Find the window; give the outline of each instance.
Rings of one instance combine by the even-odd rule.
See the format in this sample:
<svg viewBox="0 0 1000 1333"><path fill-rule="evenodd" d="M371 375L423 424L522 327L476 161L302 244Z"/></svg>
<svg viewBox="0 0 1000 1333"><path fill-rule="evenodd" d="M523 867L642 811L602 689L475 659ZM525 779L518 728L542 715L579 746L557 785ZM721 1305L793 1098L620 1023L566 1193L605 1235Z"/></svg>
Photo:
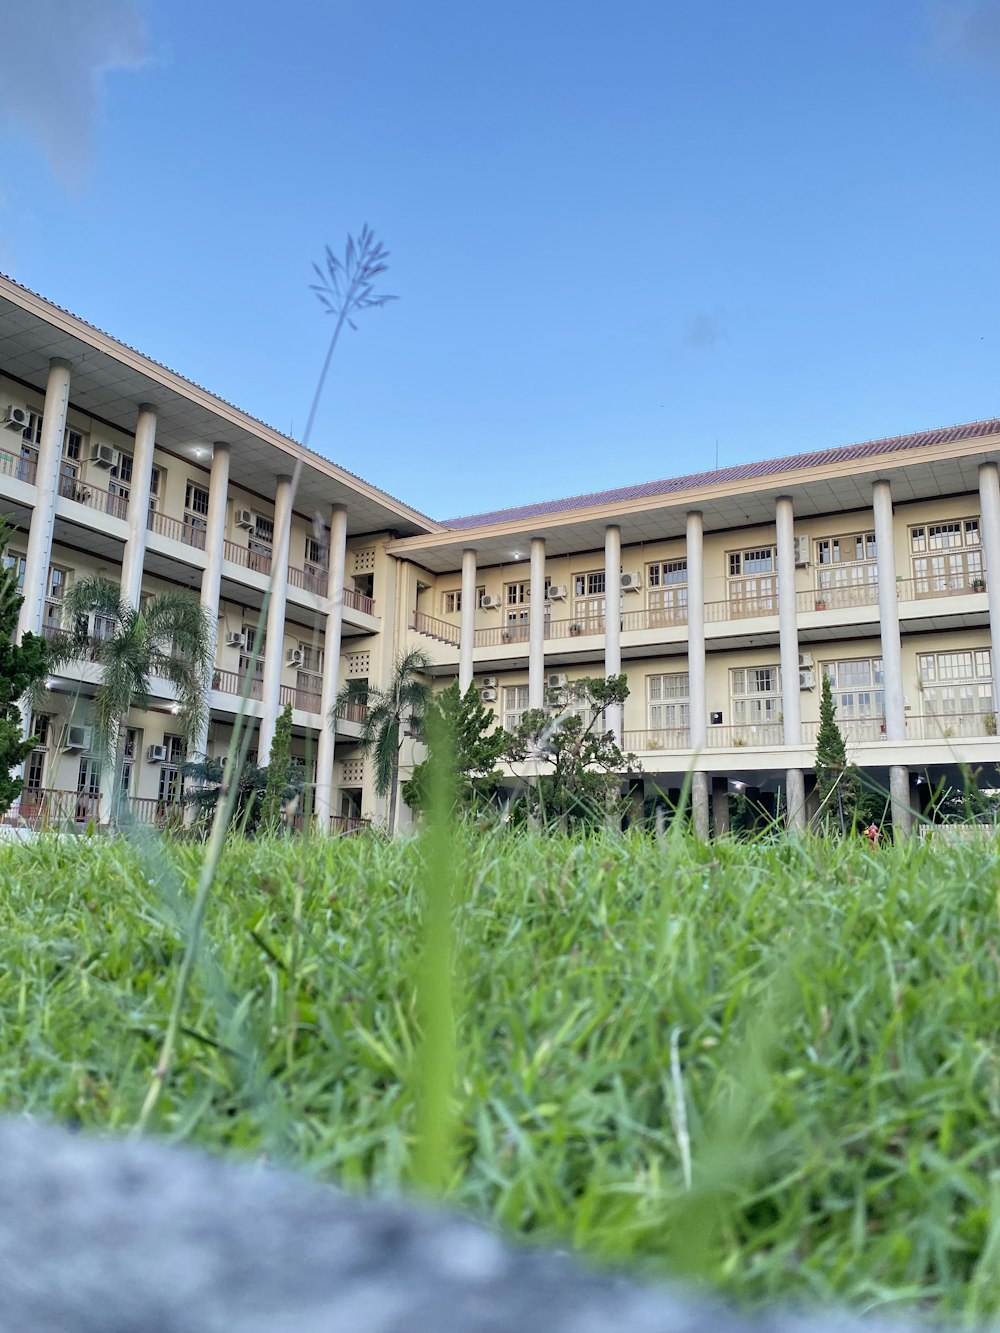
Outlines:
<svg viewBox="0 0 1000 1333"><path fill-rule="evenodd" d="M208 490L191 481L186 482L184 524L187 531L185 540L191 545L204 550L209 500Z"/></svg>
<svg viewBox="0 0 1000 1333"><path fill-rule="evenodd" d="M240 686L241 692L247 675L253 675L249 697L258 700L262 697L262 683L264 671L264 659L257 651L258 626L243 625L242 629L243 647L240 652L239 665Z"/></svg>
<svg viewBox="0 0 1000 1333"><path fill-rule="evenodd" d="M817 540L815 544L817 564L823 565L876 559L877 551L874 531Z"/></svg>
<svg viewBox="0 0 1000 1333"><path fill-rule="evenodd" d="M70 578L69 571L63 567L50 566L43 615L43 633L60 629L62 625L62 604L66 589L69 585Z"/></svg>
<svg viewBox="0 0 1000 1333"><path fill-rule="evenodd" d="M135 769L137 757L141 750L141 734L136 728L128 728L125 732L124 751L121 775L121 794L125 799L134 795L135 779Z"/></svg>
<svg viewBox="0 0 1000 1333"><path fill-rule="evenodd" d="M774 613L777 609L777 582L775 548L767 546L728 553L729 579L728 583L730 614L734 617L754 616Z"/></svg>
<svg viewBox="0 0 1000 1333"><path fill-rule="evenodd" d="M38 792L44 785L44 774L50 734L50 716L42 714L34 717L32 721L32 738L35 747L26 760L24 774L24 790L30 792Z"/></svg>
<svg viewBox="0 0 1000 1333"><path fill-rule="evenodd" d="M167 804L175 804L180 798L180 771L183 760L183 741L180 735L164 734L163 743L167 753L166 761L159 767L158 801Z"/></svg>
<svg viewBox="0 0 1000 1333"><path fill-rule="evenodd" d="M127 501L129 499L133 472L133 461L132 456L119 452L116 456L117 461L110 471L109 494L115 495Z"/></svg>
<svg viewBox="0 0 1000 1333"><path fill-rule="evenodd" d="M16 579L16 585L19 592L23 593L26 563L26 556L19 552L11 550L5 550L2 556L2 567L6 570L14 571Z"/></svg>
<svg viewBox="0 0 1000 1333"><path fill-rule="evenodd" d="M750 727L776 723L781 720L780 674L778 666L763 666L730 670L733 721L735 726Z"/></svg>
<svg viewBox="0 0 1000 1333"><path fill-rule="evenodd" d="M503 687L503 728L509 731L514 731L520 723L524 713L528 708L528 685L507 686Z"/></svg>
<svg viewBox="0 0 1000 1333"><path fill-rule="evenodd" d="M985 587L983 558L980 542L980 526L978 517L910 528L910 539L915 597L920 598L969 593Z"/></svg>
<svg viewBox="0 0 1000 1333"><path fill-rule="evenodd" d="M302 655L302 661L298 669L296 678L297 706L314 712L319 711L322 694L322 680L325 658L323 649L310 642L299 642L298 647Z"/></svg>
<svg viewBox="0 0 1000 1333"><path fill-rule="evenodd" d="M149 509L151 513L157 509L162 495L165 481L165 471L158 467L153 467L151 471L149 498Z"/></svg>
<svg viewBox="0 0 1000 1333"><path fill-rule="evenodd" d="M253 528L249 537L249 568L264 574L270 574L273 552L273 540L274 524L272 519L255 515Z"/></svg>
<svg viewBox="0 0 1000 1333"><path fill-rule="evenodd" d="M597 570L574 575L574 595L573 620L582 633L603 633L604 629L606 576L604 570Z"/></svg>
<svg viewBox="0 0 1000 1333"><path fill-rule="evenodd" d="M653 628L686 621L688 596L687 581L687 563L686 558L674 561L649 563L646 567L648 594L649 626Z"/></svg>
<svg viewBox="0 0 1000 1333"><path fill-rule="evenodd" d="M43 425L43 414L33 412L29 414L28 425L22 430L22 440L31 445L38 446L41 441ZM37 447L34 452L37 458Z"/></svg>
<svg viewBox="0 0 1000 1333"><path fill-rule="evenodd" d="M83 436L79 431L67 430L65 435L64 454L65 458L75 461L80 461L82 453L82 448Z"/></svg>
<svg viewBox="0 0 1000 1333"><path fill-rule="evenodd" d="M461 589L445 592L442 596L442 614L456 614L461 612L462 600ZM486 593L486 586L476 586L474 606L478 607Z"/></svg>
<svg viewBox="0 0 1000 1333"><path fill-rule="evenodd" d="M647 676L648 730L661 734L653 738L661 747L683 745L687 743L690 725L689 688L689 672L672 673ZM665 732L676 733L668 737Z"/></svg>
<svg viewBox="0 0 1000 1333"><path fill-rule="evenodd" d="M822 674L830 680L833 699L837 711L836 719L846 730L849 737L860 739L877 739L883 732L884 714L883 663L880 657L821 663ZM872 724L867 726L844 726L851 723Z"/></svg>
<svg viewBox="0 0 1000 1333"><path fill-rule="evenodd" d="M983 715L994 712L993 679L990 649L969 650L921 654L917 656L918 676L922 693L922 712L937 719L944 734L984 734Z"/></svg>

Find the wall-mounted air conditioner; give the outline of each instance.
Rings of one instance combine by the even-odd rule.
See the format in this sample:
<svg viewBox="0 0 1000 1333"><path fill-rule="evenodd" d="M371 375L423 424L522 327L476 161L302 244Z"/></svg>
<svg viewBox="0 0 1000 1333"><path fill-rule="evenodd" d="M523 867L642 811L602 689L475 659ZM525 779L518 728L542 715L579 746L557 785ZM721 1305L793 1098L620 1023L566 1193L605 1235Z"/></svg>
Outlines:
<svg viewBox="0 0 1000 1333"><path fill-rule="evenodd" d="M65 750L75 750L88 749L91 742L92 728L84 725L71 724L66 727L64 746Z"/></svg>
<svg viewBox="0 0 1000 1333"><path fill-rule="evenodd" d="M810 670L800 670L799 675L800 690L810 690L815 688L815 673Z"/></svg>
<svg viewBox="0 0 1000 1333"><path fill-rule="evenodd" d="M623 572L621 575L621 587L622 591L638 592L642 587L642 580L641 573L637 572Z"/></svg>
<svg viewBox="0 0 1000 1333"><path fill-rule="evenodd" d="M494 688L484 688L481 693L481 698L484 703L492 703L496 702L498 694L497 690Z"/></svg>
<svg viewBox="0 0 1000 1333"><path fill-rule="evenodd" d="M500 596L485 594L481 597L480 604L481 608L491 610L496 609L500 609L502 605L502 599Z"/></svg>
<svg viewBox="0 0 1000 1333"><path fill-rule="evenodd" d="M498 684L498 677L491 675L487 675L482 678L481 685L481 689L495 689Z"/></svg>
<svg viewBox="0 0 1000 1333"><path fill-rule="evenodd" d="M234 522L236 527L250 530L254 528L255 522L253 511L249 509L236 509L234 513Z"/></svg>
<svg viewBox="0 0 1000 1333"><path fill-rule="evenodd" d="M559 689L549 689L547 692L547 703L550 708L555 709L560 709L566 705L567 701L566 691Z"/></svg>
<svg viewBox="0 0 1000 1333"><path fill-rule="evenodd" d="M567 599L568 591L566 585L550 585L547 594L549 600L554 601L561 601Z"/></svg>
<svg viewBox="0 0 1000 1333"><path fill-rule="evenodd" d="M152 744L147 747L146 756L147 761L151 763L163 763L167 758L167 749L165 745L159 744Z"/></svg>
<svg viewBox="0 0 1000 1333"><path fill-rule="evenodd" d="M809 564L810 546L810 540L808 536L802 535L794 538L795 563L796 567L804 567Z"/></svg>
<svg viewBox="0 0 1000 1333"><path fill-rule="evenodd" d="M103 443L95 442L92 447L89 459L90 464L109 469L115 465L116 452L112 446Z"/></svg>
<svg viewBox="0 0 1000 1333"><path fill-rule="evenodd" d="M5 408L3 418L3 425L9 430L22 431L28 427L30 418L27 409L19 405L11 404Z"/></svg>
<svg viewBox="0 0 1000 1333"><path fill-rule="evenodd" d="M286 655L286 666L300 666L304 659L304 653L302 648L296 647L294 648L289 648Z"/></svg>
<svg viewBox="0 0 1000 1333"><path fill-rule="evenodd" d="M798 665L800 669L807 668L812 668L814 664L814 659L812 653L804 652L798 655Z"/></svg>
<svg viewBox="0 0 1000 1333"><path fill-rule="evenodd" d="M568 682L568 677L566 673L549 673L546 677L546 684L549 689L559 689L565 687Z"/></svg>
<svg viewBox="0 0 1000 1333"><path fill-rule="evenodd" d="M227 631L225 638L226 646L242 648L245 647L245 639L243 633L236 631Z"/></svg>

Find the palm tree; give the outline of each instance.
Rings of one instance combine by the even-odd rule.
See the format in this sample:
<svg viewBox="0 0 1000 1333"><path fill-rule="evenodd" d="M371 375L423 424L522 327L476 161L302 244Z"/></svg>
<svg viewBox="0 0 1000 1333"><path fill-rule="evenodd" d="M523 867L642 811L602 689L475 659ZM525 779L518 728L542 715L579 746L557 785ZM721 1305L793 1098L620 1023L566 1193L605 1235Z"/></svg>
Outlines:
<svg viewBox="0 0 1000 1333"><path fill-rule="evenodd" d="M328 716L334 731L337 721L345 717L352 706L367 705L361 724L360 744L366 754L373 753L375 761L375 789L379 797L389 796L388 827L390 834L394 830L398 790L399 755L404 737L404 722L414 734L420 731L426 709L432 697L430 685L419 677L430 670L432 663L426 653L417 648L401 656L395 661L391 682L387 689L374 688L365 680L350 680L340 692Z"/></svg>
<svg viewBox="0 0 1000 1333"><path fill-rule="evenodd" d="M113 807L117 807L124 754L122 723L132 706L148 707L153 676L172 682L177 692L176 724L187 748L203 729L206 713L206 689L215 657L212 628L198 599L184 590L169 590L147 598L138 609L122 599L119 585L106 577L81 578L68 589L62 603L67 632L50 646L50 666L85 656L100 665L100 678L93 701L95 752L111 768L108 790Z"/></svg>

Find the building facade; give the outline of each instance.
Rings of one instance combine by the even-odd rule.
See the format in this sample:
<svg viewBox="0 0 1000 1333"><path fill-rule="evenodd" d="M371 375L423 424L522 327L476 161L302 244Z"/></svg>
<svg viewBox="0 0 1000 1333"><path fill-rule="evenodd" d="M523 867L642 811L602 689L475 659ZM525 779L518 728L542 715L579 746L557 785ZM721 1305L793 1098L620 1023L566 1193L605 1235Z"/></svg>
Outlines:
<svg viewBox="0 0 1000 1333"><path fill-rule="evenodd" d="M503 726L513 727L526 708L560 708L574 678L626 672L630 693L621 715L607 718L639 765L623 777L637 797L680 791L689 773L694 820L701 833L725 829L733 790L782 807L792 827L808 818L822 675L829 675L850 757L892 796L894 823L904 829L939 781L956 781L962 768L993 772L998 759L992 671L1000 638L1000 480L1000 419L438 523L9 280L0 278L0 508L15 530L6 550L25 595L18 630L53 634L63 628L61 601L73 579L98 572L117 581L130 604L169 586L191 588L218 627L204 753L224 755L246 679L258 753L265 763L276 717L287 702L293 704L294 755L304 768L320 827L335 829L383 813L358 743L359 717L324 724L337 692L349 678L386 685L398 654L416 646L429 654L436 679L477 685ZM101 816L102 783L88 724L97 668L81 661L49 679L45 705L29 721L37 746L27 762L21 808L80 819ZM161 681L149 708L126 718L127 795L138 817L160 820L179 800L183 749L171 726L173 695ZM260 612L273 577L265 623Z"/></svg>

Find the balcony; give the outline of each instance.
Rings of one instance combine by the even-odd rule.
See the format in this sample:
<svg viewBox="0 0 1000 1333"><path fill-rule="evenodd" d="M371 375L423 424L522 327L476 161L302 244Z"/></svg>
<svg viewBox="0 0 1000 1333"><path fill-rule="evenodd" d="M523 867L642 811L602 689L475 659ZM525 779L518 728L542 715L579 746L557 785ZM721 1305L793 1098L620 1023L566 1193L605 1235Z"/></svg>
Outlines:
<svg viewBox="0 0 1000 1333"><path fill-rule="evenodd" d="M213 674L212 681L212 688L222 693L242 698L245 692L249 699L258 701L262 700L263 684L263 675L254 675L249 678L249 690L247 690L247 676L238 672L220 669L216 669Z"/></svg>
<svg viewBox="0 0 1000 1333"><path fill-rule="evenodd" d="M289 586L323 597L327 597L328 579L327 571L317 567L308 567L301 569L289 565L288 572L288 578ZM345 591L345 605L346 603L346 589Z"/></svg>
<svg viewBox="0 0 1000 1333"><path fill-rule="evenodd" d="M0 474L12 476L16 480L35 485L37 465L36 458L15 454L5 450L0 450Z"/></svg>
<svg viewBox="0 0 1000 1333"><path fill-rule="evenodd" d="M270 576L273 561L271 553L263 550L254 550L225 538L223 545L223 559L265 576Z"/></svg>
<svg viewBox="0 0 1000 1333"><path fill-rule="evenodd" d="M707 739L708 749L740 748L766 748L771 749L784 746L784 727L782 723L769 722L754 724L739 724L724 726L711 726L708 731Z"/></svg>
<svg viewBox="0 0 1000 1333"><path fill-rule="evenodd" d="M206 542L206 528L187 519L180 520L155 510L151 510L148 515L147 526L150 531L198 550L204 551Z"/></svg>
<svg viewBox="0 0 1000 1333"><path fill-rule="evenodd" d="M58 481L58 493L60 497L76 502L98 512L123 520L127 519L128 509L128 499L116 492L89 483L85 483L74 477L60 473Z"/></svg>
<svg viewBox="0 0 1000 1333"><path fill-rule="evenodd" d="M688 727L624 731L622 735L622 749L627 753L653 751L683 751L691 749L690 732Z"/></svg>
<svg viewBox="0 0 1000 1333"><path fill-rule="evenodd" d="M24 789L20 796L3 816L3 823L24 825L35 830L44 830L69 824L80 825L98 822L100 811L100 794L48 788Z"/></svg>

